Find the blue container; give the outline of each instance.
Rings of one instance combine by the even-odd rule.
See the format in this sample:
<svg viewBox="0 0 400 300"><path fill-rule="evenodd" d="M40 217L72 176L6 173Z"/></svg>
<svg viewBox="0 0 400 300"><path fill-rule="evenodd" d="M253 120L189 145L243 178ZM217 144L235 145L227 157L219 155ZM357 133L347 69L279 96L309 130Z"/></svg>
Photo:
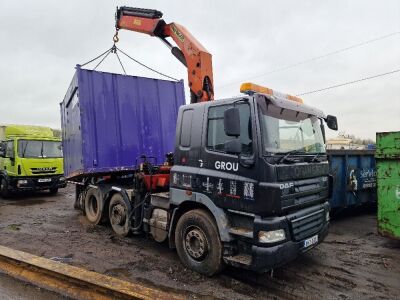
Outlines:
<svg viewBox="0 0 400 300"><path fill-rule="evenodd" d="M330 168L330 174L333 175L333 194L330 200L331 208L336 209L359 205L367 203L376 203L377 198L376 189L376 172L375 159L374 157L375 151L371 150L328 150L328 156Z"/></svg>
<svg viewBox="0 0 400 300"><path fill-rule="evenodd" d="M183 81L178 82L115 74L81 69L78 65L75 74L61 106L61 114L63 138L64 170L67 178L72 178L83 174L106 173L134 170L137 157L143 154L156 157L158 163L164 162L166 153L174 151L175 136L177 115L179 107L185 103Z"/></svg>

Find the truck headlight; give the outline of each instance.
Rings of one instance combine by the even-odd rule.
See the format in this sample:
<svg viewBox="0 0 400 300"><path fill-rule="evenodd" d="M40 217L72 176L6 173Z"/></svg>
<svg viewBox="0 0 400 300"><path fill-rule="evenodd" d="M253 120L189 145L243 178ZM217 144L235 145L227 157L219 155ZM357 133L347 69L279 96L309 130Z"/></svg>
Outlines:
<svg viewBox="0 0 400 300"><path fill-rule="evenodd" d="M23 185L28 184L28 180L18 180L17 183L19 185Z"/></svg>
<svg viewBox="0 0 400 300"><path fill-rule="evenodd" d="M62 175L59 179L59 181L65 181L67 179L63 176Z"/></svg>
<svg viewBox="0 0 400 300"><path fill-rule="evenodd" d="M329 222L330 220L330 213L328 210L326 213L326 222Z"/></svg>
<svg viewBox="0 0 400 300"><path fill-rule="evenodd" d="M278 229L280 230L268 231L260 231L258 234L259 242L264 243L273 243L285 240L285 231L282 229Z"/></svg>

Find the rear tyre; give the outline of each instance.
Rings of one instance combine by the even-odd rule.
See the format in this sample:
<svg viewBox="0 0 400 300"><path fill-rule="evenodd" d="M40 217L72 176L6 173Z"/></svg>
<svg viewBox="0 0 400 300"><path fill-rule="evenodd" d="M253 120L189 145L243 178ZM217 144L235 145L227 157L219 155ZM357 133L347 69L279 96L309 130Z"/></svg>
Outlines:
<svg viewBox="0 0 400 300"><path fill-rule="evenodd" d="M181 216L177 224L175 235L175 242L178 254L182 263L187 267L197 272L207 276L211 276L219 272L223 268L222 255L223 250L218 230L214 220L205 210L197 209L188 212Z"/></svg>
<svg viewBox="0 0 400 300"><path fill-rule="evenodd" d="M125 201L123 197L120 193L115 193L112 197L110 201L109 208L109 217L110 223L114 232L118 235L124 237L130 235L130 222L129 218L130 212L130 204Z"/></svg>
<svg viewBox="0 0 400 300"><path fill-rule="evenodd" d="M8 183L6 179L5 178L1 178L0 181L0 194L2 198L8 198L10 194L9 190L8 189Z"/></svg>
<svg viewBox="0 0 400 300"><path fill-rule="evenodd" d="M93 224L96 225L100 224L102 220L103 202L101 195L96 188L89 188L86 193L85 200L85 214L88 221Z"/></svg>
<svg viewBox="0 0 400 300"><path fill-rule="evenodd" d="M58 193L58 188L53 188L49 190L51 195L54 195Z"/></svg>

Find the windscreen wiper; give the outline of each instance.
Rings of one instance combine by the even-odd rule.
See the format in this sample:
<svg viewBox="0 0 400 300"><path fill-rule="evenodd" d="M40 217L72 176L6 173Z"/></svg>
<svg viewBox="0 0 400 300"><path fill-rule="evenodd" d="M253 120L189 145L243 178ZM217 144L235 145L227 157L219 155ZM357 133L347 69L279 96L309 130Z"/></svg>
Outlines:
<svg viewBox="0 0 400 300"><path fill-rule="evenodd" d="M322 153L316 153L312 158L310 161L310 162L319 161L318 158L321 154Z"/></svg>
<svg viewBox="0 0 400 300"><path fill-rule="evenodd" d="M291 155L296 154L304 154L304 151L299 149L294 149L296 150L293 150L285 152L284 152L278 154L282 154L284 155L280 158L279 159L277 163L280 163L285 160Z"/></svg>
<svg viewBox="0 0 400 300"><path fill-rule="evenodd" d="M320 160L318 159L321 155L325 155L327 153L321 152L319 152L315 154L310 161L311 162L317 161L320 162Z"/></svg>

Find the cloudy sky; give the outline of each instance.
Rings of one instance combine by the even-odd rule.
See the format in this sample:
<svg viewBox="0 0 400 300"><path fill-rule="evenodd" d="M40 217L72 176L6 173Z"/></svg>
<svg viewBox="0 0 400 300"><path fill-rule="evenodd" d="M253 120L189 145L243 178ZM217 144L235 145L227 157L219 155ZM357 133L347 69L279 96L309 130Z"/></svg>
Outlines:
<svg viewBox="0 0 400 300"><path fill-rule="evenodd" d="M84 63L112 46L115 7L124 5L158 9L163 12L165 21L179 23L187 27L213 55L215 90L216 98L239 95L240 82L251 81L290 94L298 94L395 70L400 69L400 0L322 1L258 1L252 0L218 1L212 0L172 1L158 0L115 1L109 0L30 1L0 0L0 123L12 123L46 125L60 128L59 107L73 75L75 65ZM400 130L400 72L390 75L342 87L303 96L306 103L318 107L328 114L338 115L340 130L365 138L374 138L376 131ZM132 32L121 31L119 47L137 59L159 70L177 78L186 78L186 69L175 59L158 39ZM289 68L285 67L397 32L392 36ZM141 76L158 77L123 58L128 73ZM106 71L121 72L115 57L109 57L100 69Z"/></svg>

